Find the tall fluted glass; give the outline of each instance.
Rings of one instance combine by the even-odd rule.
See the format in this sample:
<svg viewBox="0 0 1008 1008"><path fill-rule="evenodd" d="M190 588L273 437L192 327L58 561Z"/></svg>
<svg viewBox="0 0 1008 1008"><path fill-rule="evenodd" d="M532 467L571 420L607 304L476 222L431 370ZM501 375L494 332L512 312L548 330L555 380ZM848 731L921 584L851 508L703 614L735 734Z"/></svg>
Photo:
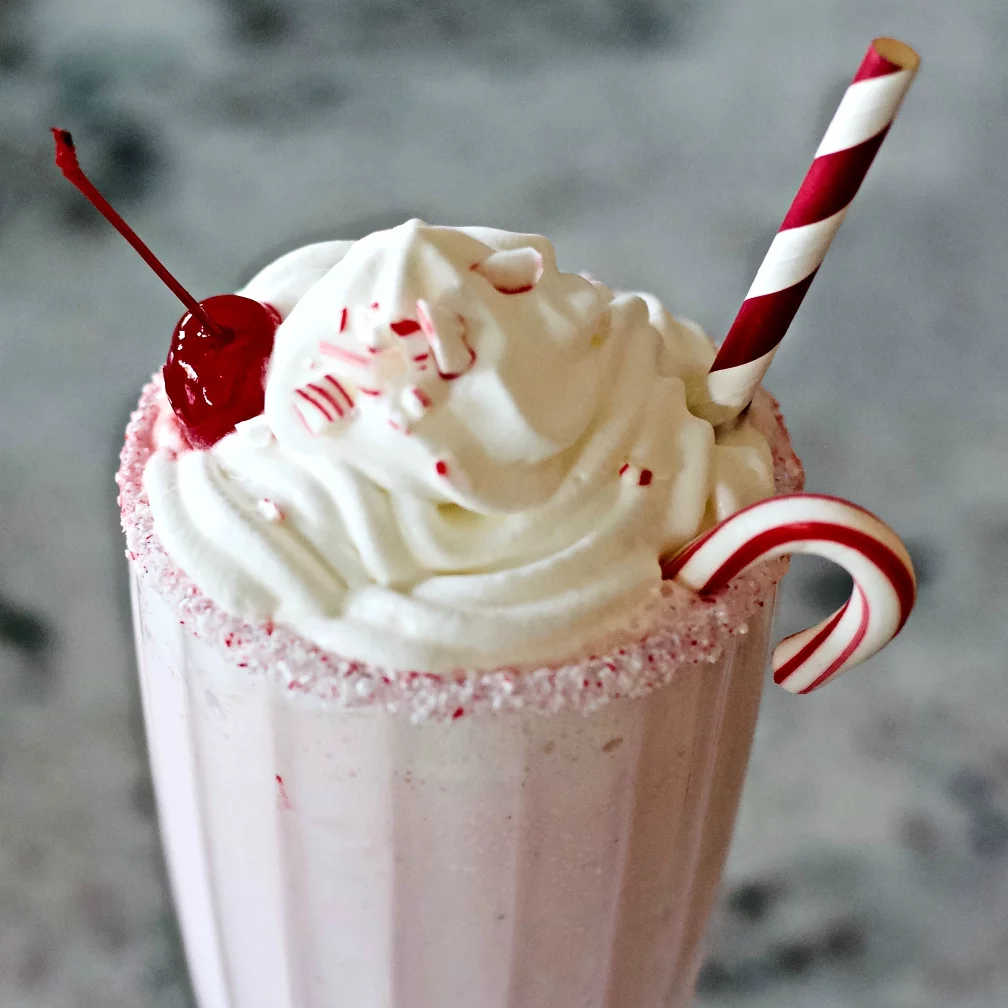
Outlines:
<svg viewBox="0 0 1008 1008"><path fill-rule="evenodd" d="M291 690L278 678L252 674L182 625L174 609L133 563L134 622L148 741L164 847L199 1008L674 1008L689 1004L700 959L700 942L728 847L763 685L772 603L758 609L746 633L711 642L718 659L680 666L669 683L636 699L614 699L591 713L516 709L418 724L375 706L349 708Z"/></svg>

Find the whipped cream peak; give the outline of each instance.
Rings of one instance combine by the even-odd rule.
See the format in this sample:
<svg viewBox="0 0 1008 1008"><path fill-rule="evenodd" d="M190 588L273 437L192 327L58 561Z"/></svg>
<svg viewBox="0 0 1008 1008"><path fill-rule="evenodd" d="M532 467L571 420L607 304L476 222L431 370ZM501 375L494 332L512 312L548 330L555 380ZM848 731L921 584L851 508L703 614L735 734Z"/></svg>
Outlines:
<svg viewBox="0 0 1008 1008"><path fill-rule="evenodd" d="M447 670L564 659L626 624L660 587L659 557L730 514L774 492L772 459L766 440L746 418L718 430L689 411L686 389L708 370L716 351L697 325L674 319L653 295L613 292L601 282L559 270L552 245L545 238L490 229L437 227L415 220L354 242L325 242L294 251L267 267L240 293L275 306L282 316L266 378L265 411L204 452L182 452L169 440L151 457L144 475L158 533L166 549L202 590L227 611L250 619L283 622L325 649L392 669Z"/></svg>
<svg viewBox="0 0 1008 1008"><path fill-rule="evenodd" d="M415 220L360 240L302 298L279 329L267 383L265 415L280 443L296 450L323 455L353 465L386 490L408 489L479 512L515 512L542 504L554 493L571 468L564 454L582 436L595 412L610 354L605 346L609 323L605 294L583 277L558 271L552 246L545 238L491 230L435 227Z"/></svg>

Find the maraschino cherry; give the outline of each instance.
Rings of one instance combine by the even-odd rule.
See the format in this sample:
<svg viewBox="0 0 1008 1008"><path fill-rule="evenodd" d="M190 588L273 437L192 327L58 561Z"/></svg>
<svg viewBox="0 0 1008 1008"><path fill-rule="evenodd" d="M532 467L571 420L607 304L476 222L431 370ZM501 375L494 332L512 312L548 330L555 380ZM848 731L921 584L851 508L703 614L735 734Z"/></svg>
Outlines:
<svg viewBox="0 0 1008 1008"><path fill-rule="evenodd" d="M78 163L70 132L53 128L57 165L65 176L125 238L188 309L176 325L163 373L166 393L176 415L192 446L206 449L234 430L236 424L263 412L265 374L280 317L272 307L234 294L216 295L198 303L166 269L85 176Z"/></svg>

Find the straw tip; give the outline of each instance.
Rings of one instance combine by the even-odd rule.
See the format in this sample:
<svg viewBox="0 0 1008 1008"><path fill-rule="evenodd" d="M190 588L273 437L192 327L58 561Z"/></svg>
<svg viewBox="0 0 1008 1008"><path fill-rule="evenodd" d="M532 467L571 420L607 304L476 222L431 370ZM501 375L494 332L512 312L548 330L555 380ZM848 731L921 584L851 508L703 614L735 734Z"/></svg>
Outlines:
<svg viewBox="0 0 1008 1008"><path fill-rule="evenodd" d="M872 49L881 57L903 70L917 71L920 64L920 56L914 49L905 43L891 37L877 37L872 42Z"/></svg>

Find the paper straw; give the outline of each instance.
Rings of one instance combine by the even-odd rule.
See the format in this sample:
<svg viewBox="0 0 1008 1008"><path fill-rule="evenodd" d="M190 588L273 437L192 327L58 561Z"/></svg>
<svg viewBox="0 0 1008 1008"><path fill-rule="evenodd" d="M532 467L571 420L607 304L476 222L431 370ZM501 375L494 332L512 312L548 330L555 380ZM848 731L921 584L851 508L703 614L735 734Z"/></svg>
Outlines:
<svg viewBox="0 0 1008 1008"><path fill-rule="evenodd" d="M920 58L910 47L892 38L875 38L824 135L810 168L764 260L705 380L691 395L692 411L716 425L735 418L749 403L799 307L916 74Z"/></svg>

